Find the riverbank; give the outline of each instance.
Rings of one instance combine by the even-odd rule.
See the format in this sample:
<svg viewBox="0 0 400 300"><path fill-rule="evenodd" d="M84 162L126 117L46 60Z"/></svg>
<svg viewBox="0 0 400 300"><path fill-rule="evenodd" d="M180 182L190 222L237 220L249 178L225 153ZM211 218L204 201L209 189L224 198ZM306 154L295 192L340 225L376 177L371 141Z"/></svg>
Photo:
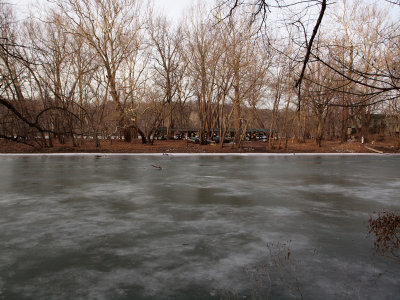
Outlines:
<svg viewBox="0 0 400 300"><path fill-rule="evenodd" d="M224 144L223 148L220 144L210 145L202 145L182 140L165 140L155 141L153 145L142 144L139 140L132 143L126 143L122 141L102 141L100 147L96 147L93 141L86 141L78 147L73 147L72 143L60 144L56 144L50 148L36 148L19 143L4 140L0 140L0 153L382 153L400 153L394 143L389 140L366 145L356 142L352 142L340 143L340 141L324 141L322 147L318 147L313 140L308 140L304 143L298 143L293 141L289 141L287 151L284 147L284 142L282 142L279 148L279 143L275 142L274 148L270 149L267 143L256 141L244 142L241 148L237 148L234 144Z"/></svg>

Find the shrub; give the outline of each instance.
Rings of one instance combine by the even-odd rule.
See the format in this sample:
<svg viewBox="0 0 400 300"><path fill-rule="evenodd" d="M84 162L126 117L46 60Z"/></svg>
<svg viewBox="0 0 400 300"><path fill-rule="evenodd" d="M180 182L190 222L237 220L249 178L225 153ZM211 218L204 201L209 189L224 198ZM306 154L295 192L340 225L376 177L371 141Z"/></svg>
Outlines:
<svg viewBox="0 0 400 300"><path fill-rule="evenodd" d="M400 215L393 212L379 212L376 217L371 217L368 222L369 222L369 233L375 235L374 245L378 253L385 256L391 256L395 258L400 259L400 219Z"/></svg>

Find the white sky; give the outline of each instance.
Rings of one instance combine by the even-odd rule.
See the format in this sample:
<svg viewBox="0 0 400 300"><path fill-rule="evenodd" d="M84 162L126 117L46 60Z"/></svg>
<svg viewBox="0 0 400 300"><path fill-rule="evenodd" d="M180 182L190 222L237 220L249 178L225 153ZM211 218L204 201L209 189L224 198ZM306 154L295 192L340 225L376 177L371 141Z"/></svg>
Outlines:
<svg viewBox="0 0 400 300"><path fill-rule="evenodd" d="M176 19L180 18L184 10L189 8L193 4L197 2L197 0L153 0L156 10L159 10L163 12L172 19ZM14 5L16 15L20 18L29 15L30 6L37 4L35 3L40 3L45 4L47 0L7 0L6 2L10 3ZM201 0L202 2L213 3L213 0Z"/></svg>
<svg viewBox="0 0 400 300"><path fill-rule="evenodd" d="M172 20L178 20L182 15L184 11L188 9L194 4L198 1L205 3L211 7L215 4L214 0L151 0L154 2L155 10L162 12L168 16ZM36 6L37 4L41 4L46 5L47 0L7 0L5 1L14 5L16 15L18 19L24 18L29 14L30 6ZM391 5L388 17L394 21L399 22L400 6ZM382 0L362 0L364 1L369 2L373 5L379 3L378 1L384 1ZM384 2L386 6L388 2Z"/></svg>

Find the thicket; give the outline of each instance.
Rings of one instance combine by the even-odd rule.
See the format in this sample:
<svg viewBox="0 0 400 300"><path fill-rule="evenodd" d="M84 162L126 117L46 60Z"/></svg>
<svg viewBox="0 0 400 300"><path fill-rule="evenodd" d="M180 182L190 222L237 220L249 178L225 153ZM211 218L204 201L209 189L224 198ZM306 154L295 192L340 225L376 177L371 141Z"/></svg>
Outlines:
<svg viewBox="0 0 400 300"><path fill-rule="evenodd" d="M123 138L127 142L140 137L143 143L151 143L162 127L171 139L178 129L196 131L202 143L217 135L222 138L234 131L234 143L239 147L247 129L261 129L270 136L268 147L274 147L272 135L284 139L294 138L300 141L313 137L319 146L324 139L340 139L344 143L350 138L367 140L391 136L397 140L400 148L399 126L400 116L400 38L399 5L389 1L379 5L357 0L351 3L310 0L294 4L288 1L278 0L272 4L265 1L216 1L210 10L200 5L187 12L185 20L172 20L154 12L154 8L139 0L56 0L49 3L47 8L22 21L16 17L12 7L4 1L0 1L0 138L42 147L51 147L55 138L61 143L70 140L77 147L89 137L98 145L101 138Z"/></svg>

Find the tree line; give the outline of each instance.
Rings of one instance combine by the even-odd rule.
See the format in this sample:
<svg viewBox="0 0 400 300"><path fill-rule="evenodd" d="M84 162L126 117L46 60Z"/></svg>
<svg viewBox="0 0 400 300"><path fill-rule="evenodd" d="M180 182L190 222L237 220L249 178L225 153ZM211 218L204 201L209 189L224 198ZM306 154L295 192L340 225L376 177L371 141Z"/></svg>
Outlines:
<svg viewBox="0 0 400 300"><path fill-rule="evenodd" d="M397 2L341 1L312 0L295 2L282 0L268 1L216 1L210 10L199 2L180 20L171 20L154 10L151 4L138 0L54 0L36 16L18 22L12 6L1 0L0 5L0 117L0 138L40 147L51 147L55 141L62 143L70 140L76 147L91 137L99 147L101 139L123 138L127 143L140 137L142 143L153 143L160 128L165 128L166 137L172 138L177 128L196 131L202 144L217 134L221 140L232 132L235 146L240 147L248 129L258 128L269 134L268 148L278 146L272 136L279 137L279 147L290 139L301 141L313 137L319 146L324 139L339 139L344 143L352 136L366 140L388 135L396 139L400 148L399 126L400 120L400 24L398 16L389 12L400 8Z"/></svg>

